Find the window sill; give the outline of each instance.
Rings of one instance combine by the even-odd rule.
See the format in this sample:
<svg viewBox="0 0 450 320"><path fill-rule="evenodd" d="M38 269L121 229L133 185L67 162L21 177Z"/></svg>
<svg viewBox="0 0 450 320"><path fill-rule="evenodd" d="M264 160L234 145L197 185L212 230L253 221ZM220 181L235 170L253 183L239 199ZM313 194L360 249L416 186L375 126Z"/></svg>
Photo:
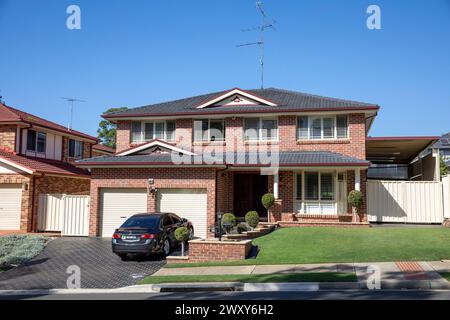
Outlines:
<svg viewBox="0 0 450 320"><path fill-rule="evenodd" d="M247 140L243 142L247 145L267 144L265 145L275 145L279 144L279 141L277 140Z"/></svg>
<svg viewBox="0 0 450 320"><path fill-rule="evenodd" d="M297 144L300 145L322 144L350 144L351 141L348 139L333 139L327 140L323 139L319 140L320 139L315 140L311 139L306 139L304 140L297 140Z"/></svg>
<svg viewBox="0 0 450 320"><path fill-rule="evenodd" d="M215 146L213 145L220 146L225 146L226 144L226 142L224 141L196 141L192 143L194 144L192 145L197 146L211 146L209 145Z"/></svg>

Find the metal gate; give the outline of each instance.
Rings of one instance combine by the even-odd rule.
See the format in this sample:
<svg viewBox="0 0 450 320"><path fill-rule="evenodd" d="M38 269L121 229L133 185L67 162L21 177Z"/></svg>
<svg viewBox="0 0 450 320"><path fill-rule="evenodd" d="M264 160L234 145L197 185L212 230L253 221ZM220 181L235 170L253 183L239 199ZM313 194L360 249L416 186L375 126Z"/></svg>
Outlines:
<svg viewBox="0 0 450 320"><path fill-rule="evenodd" d="M89 232L89 196L81 195L49 194L39 194L38 215L38 231L52 231L61 232L62 235L67 236L88 236Z"/></svg>
<svg viewBox="0 0 450 320"><path fill-rule="evenodd" d="M381 181L371 180L367 182L367 209L368 217L370 222L388 222L411 223L442 223L443 219L443 188L441 182L427 181Z"/></svg>

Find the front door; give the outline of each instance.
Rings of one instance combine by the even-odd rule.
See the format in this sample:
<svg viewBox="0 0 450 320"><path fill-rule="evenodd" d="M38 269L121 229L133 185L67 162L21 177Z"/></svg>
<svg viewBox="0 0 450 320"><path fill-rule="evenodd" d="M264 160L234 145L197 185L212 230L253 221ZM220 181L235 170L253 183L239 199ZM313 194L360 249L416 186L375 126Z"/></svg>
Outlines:
<svg viewBox="0 0 450 320"><path fill-rule="evenodd" d="M267 193L268 177L258 174L234 174L234 213L236 217L244 217L248 211L257 211L261 219L262 218L266 218L267 214L266 210L261 203L261 199L264 194Z"/></svg>

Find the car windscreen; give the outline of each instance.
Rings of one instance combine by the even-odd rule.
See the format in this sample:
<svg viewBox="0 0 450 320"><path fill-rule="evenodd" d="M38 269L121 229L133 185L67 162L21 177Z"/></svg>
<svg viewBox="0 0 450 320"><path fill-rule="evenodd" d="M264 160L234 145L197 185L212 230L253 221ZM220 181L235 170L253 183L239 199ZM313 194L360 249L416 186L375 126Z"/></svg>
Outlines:
<svg viewBox="0 0 450 320"><path fill-rule="evenodd" d="M146 216L138 216L132 217L125 221L121 227L122 228L141 228L154 229L158 228L159 224L160 216L156 215L150 215Z"/></svg>

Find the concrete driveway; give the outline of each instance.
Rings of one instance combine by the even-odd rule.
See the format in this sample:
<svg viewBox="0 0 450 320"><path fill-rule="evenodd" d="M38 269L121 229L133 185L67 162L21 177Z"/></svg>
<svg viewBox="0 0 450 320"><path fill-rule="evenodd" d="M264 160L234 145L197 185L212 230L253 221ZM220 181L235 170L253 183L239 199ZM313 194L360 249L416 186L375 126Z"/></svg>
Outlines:
<svg viewBox="0 0 450 320"><path fill-rule="evenodd" d="M148 258L139 260L123 261L111 252L111 240L98 238L65 238L52 239L41 254L22 266L0 273L0 290L67 288L67 280L70 274L66 273L68 266L79 266L81 273L81 288L116 288L135 284L144 276L152 274L159 270L165 263L165 259L158 255Z"/></svg>

